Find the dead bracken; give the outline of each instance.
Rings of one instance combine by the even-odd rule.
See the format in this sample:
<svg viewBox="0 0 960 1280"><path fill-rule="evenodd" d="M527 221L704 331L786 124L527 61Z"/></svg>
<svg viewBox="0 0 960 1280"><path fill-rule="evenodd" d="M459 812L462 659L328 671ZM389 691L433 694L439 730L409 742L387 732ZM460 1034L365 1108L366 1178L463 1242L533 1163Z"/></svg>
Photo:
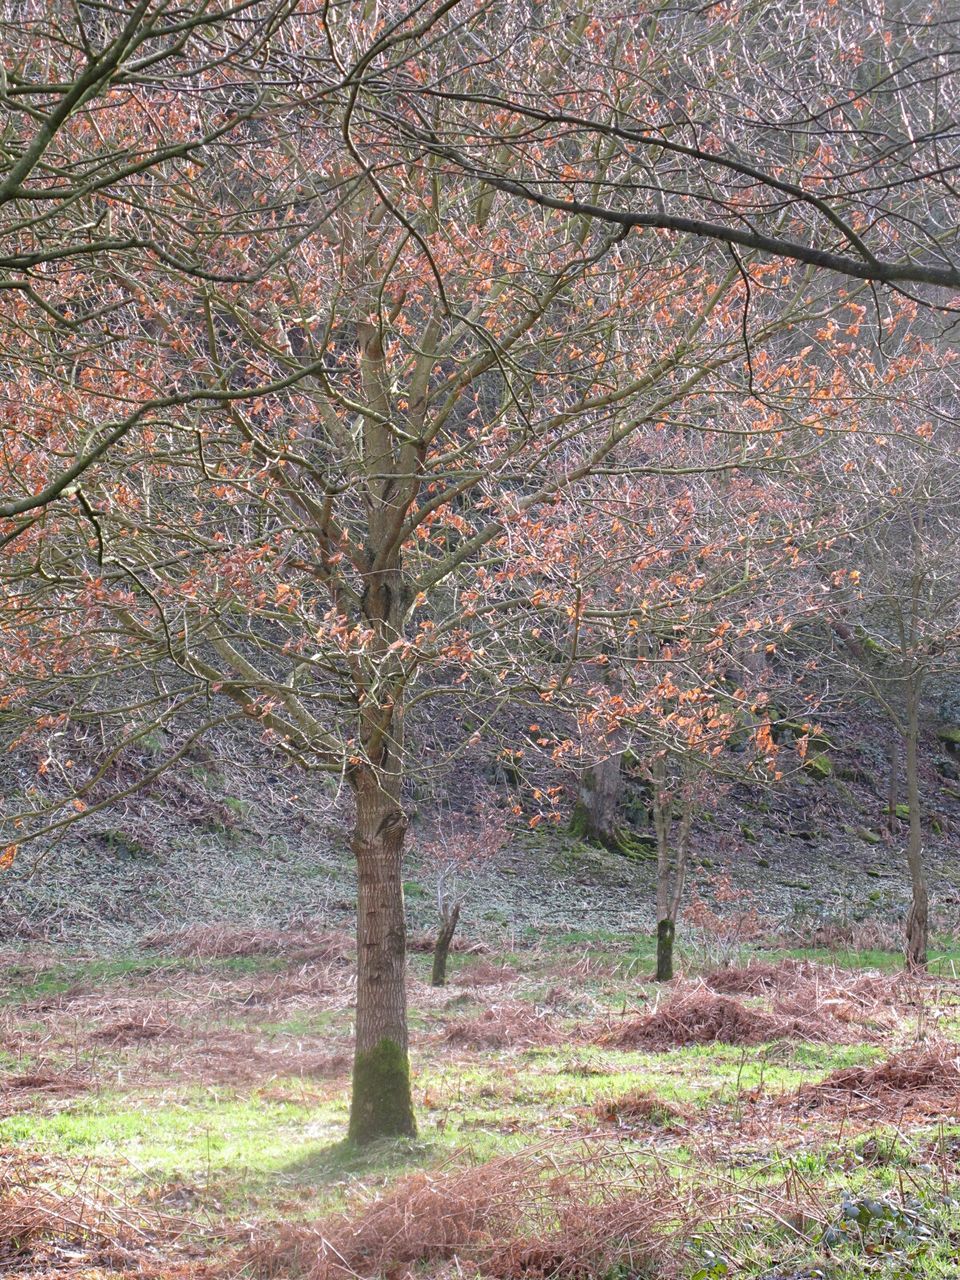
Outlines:
<svg viewBox="0 0 960 1280"><path fill-rule="evenodd" d="M460 1019L447 1023L443 1038L450 1045L473 1050L497 1049L526 1044L544 1044L556 1042L561 1037L553 1022L526 1004L516 1002L492 1006L476 1018Z"/></svg>
<svg viewBox="0 0 960 1280"><path fill-rule="evenodd" d="M951 1042L941 1042L935 1045L898 1054L875 1066L853 1066L834 1071L819 1083L803 1086L789 1101L802 1108L855 1108L873 1112L892 1113L912 1107L930 1114L956 1116L960 1107L960 1046Z"/></svg>
<svg viewBox="0 0 960 1280"><path fill-rule="evenodd" d="M465 1271L500 1280L589 1280L626 1264L637 1271L655 1262L659 1276L674 1276L682 1253L681 1239L699 1219L703 1206L659 1170L635 1171L628 1180L601 1151L582 1151L578 1157L547 1150L503 1157L466 1169L410 1175L367 1203L307 1227L289 1226L255 1237L247 1254L258 1275L278 1280L294 1276L309 1280L340 1280L408 1274L418 1268L452 1262Z"/></svg>
<svg viewBox="0 0 960 1280"><path fill-rule="evenodd" d="M739 1045L755 1045L784 1038L831 1039L831 1029L824 1019L781 1016L748 1006L728 996L714 994L701 986L689 991L680 991L669 997L650 1013L601 1033L597 1042L614 1048L655 1050L686 1045L716 1043Z"/></svg>
<svg viewBox="0 0 960 1280"><path fill-rule="evenodd" d="M312 927L280 929L256 929L217 924L188 926L178 929L153 931L142 939L142 947L185 958L216 959L262 956L283 956L297 962L346 962L355 954L355 945L349 935L341 931L322 931Z"/></svg>
<svg viewBox="0 0 960 1280"><path fill-rule="evenodd" d="M624 1126L643 1123L656 1127L669 1128L689 1118L684 1110L646 1090L637 1089L617 1097L600 1101L594 1108L594 1113L600 1120Z"/></svg>
<svg viewBox="0 0 960 1280"><path fill-rule="evenodd" d="M498 965L490 961L476 960L453 972L450 976L449 983L457 987L475 987L505 984L517 981L518 975L516 970L506 965Z"/></svg>

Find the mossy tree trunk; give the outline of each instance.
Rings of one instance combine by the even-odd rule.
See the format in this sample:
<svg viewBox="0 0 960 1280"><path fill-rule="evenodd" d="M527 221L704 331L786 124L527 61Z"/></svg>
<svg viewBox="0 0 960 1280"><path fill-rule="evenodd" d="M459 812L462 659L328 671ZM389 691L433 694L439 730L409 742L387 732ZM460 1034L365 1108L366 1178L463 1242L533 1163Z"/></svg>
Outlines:
<svg viewBox="0 0 960 1280"><path fill-rule="evenodd" d="M569 827L573 834L614 851L619 848L620 838L617 820L622 792L622 777L621 772L622 752L616 752L586 769L580 777L577 799Z"/></svg>
<svg viewBox="0 0 960 1280"><path fill-rule="evenodd" d="M405 928L401 862L407 822L396 797L385 791L372 768L357 765L351 776L356 804L356 819L352 844L358 872L357 934L358 952L356 1036L349 1137L358 1144L382 1137L415 1135L416 1129L412 1104L408 1057L405 975Z"/></svg>
<svg viewBox="0 0 960 1280"><path fill-rule="evenodd" d="M919 776L919 689L915 677L907 680L906 772L907 798L909 810L909 830L907 848L907 858L911 879L911 903L906 920L905 961L908 969L914 971L925 970L927 965L929 930L929 900L923 861L922 818Z"/></svg>
<svg viewBox="0 0 960 1280"><path fill-rule="evenodd" d="M441 922L434 948L431 981L431 986L440 987L445 986L447 961L450 948L460 916L461 902L455 902L451 905L445 904L441 907Z"/></svg>
<svg viewBox="0 0 960 1280"><path fill-rule="evenodd" d="M675 921L668 919L659 919L657 926L657 947L655 980L662 982L670 981L674 977L673 954L676 928Z"/></svg>

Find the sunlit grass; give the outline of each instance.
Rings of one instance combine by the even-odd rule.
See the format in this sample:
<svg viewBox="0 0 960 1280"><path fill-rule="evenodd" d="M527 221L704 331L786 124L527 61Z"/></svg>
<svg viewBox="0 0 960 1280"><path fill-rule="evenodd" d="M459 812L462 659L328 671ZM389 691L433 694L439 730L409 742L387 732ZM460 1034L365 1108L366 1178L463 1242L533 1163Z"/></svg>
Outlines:
<svg viewBox="0 0 960 1280"><path fill-rule="evenodd" d="M196 1205L222 1224L321 1216L416 1170L441 1171L527 1149L599 1142L624 1173L653 1161L682 1180L716 1180L746 1201L806 1187L820 1217L792 1231L767 1216L746 1236L719 1228L713 1256L727 1256L739 1275L755 1278L785 1265L838 1277L945 1280L947 1248L936 1236L910 1255L911 1272L884 1271L879 1255L859 1254L846 1236L832 1252L820 1241L824 1225L838 1215L845 1196L898 1196L915 1183L929 1200L935 1179L927 1167L929 1151L954 1139L952 1130L876 1124L865 1129L799 1112L767 1133L762 1116L775 1117L803 1087L841 1068L875 1063L925 1029L908 1020L886 1040L833 1044L786 1040L745 1048L723 1044L687 1045L664 1052L620 1051L597 1041L598 1030L647 1011L670 992L649 981L650 942L583 933L573 939L549 936L536 946L502 955L454 955L449 989L427 994L428 955L411 956L412 1067L420 1136L359 1151L344 1143L350 1087L346 1069L329 1078L290 1073L293 1051L344 1054L354 1022L349 985L320 1007L301 991L290 1004L282 998L284 975L297 972L297 962L274 956L209 959L140 955L20 966L5 994L6 1016L23 1037L23 1048L0 1059L4 1072L60 1071L79 1082L65 1092L21 1089L19 1110L0 1119L0 1144L25 1154L56 1157L69 1169L87 1168L125 1200ZM166 1078L139 1043L112 1046L70 1013L70 991L102 992L104 1019L121 999L156 990L160 978L184 1079ZM530 1006L546 1016L558 1043L508 1043L498 1050L470 1052L446 1041L450 1021L475 1019L499 1004ZM265 1051L263 1072L252 1079L205 1085L189 1078L189 1039L200 1030L215 1042L218 1032L240 1034ZM669 1110L660 1120L609 1118L606 1105L637 1093L652 1095ZM479 962L505 969L502 981L458 987L458 976ZM953 1207L930 1201L929 1213L938 1230L959 1230ZM896 957L858 951L849 967L891 970ZM954 993L946 993L937 1029L955 1035ZM766 953L767 960L790 954L837 963L836 952ZM276 986L280 998L258 998Z"/></svg>

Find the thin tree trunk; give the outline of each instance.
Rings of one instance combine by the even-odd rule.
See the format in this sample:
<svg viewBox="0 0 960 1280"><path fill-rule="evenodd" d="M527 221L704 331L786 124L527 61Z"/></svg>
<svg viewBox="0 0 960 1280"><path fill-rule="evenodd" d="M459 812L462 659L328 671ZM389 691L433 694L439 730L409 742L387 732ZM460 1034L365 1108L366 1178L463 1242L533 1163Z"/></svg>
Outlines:
<svg viewBox="0 0 960 1280"><path fill-rule="evenodd" d="M674 975L673 962L673 955L676 926L674 921L667 919L660 919L657 925L657 947L655 980L659 982L671 981Z"/></svg>
<svg viewBox="0 0 960 1280"><path fill-rule="evenodd" d="M653 811L657 837L658 870L657 881L657 947L655 981L671 981L674 975L674 945L690 850L690 839L693 817L693 804L688 787L689 778L681 788L679 834L674 855L671 839L674 828L673 811L676 800L672 797L665 797L666 763L655 765L653 781L654 787Z"/></svg>
<svg viewBox="0 0 960 1280"><path fill-rule="evenodd" d="M905 959L907 968L914 971L925 970L927 963L929 924L929 902L923 863L922 834L922 818L919 779L919 692L912 680L908 686L908 720L906 738L906 764L907 798L909 809L909 832L907 848L907 858L911 879L912 899L906 922Z"/></svg>
<svg viewBox="0 0 960 1280"><path fill-rule="evenodd" d="M896 733L891 737L887 808L887 830L892 837L897 829L897 816L896 811L899 800L899 743Z"/></svg>
<svg viewBox="0 0 960 1280"><path fill-rule="evenodd" d="M449 951L459 919L461 904L458 902L453 904L452 908L445 908L441 917L441 925L434 948L431 981L431 985L435 987L441 987L445 985L446 979L446 968Z"/></svg>
<svg viewBox="0 0 960 1280"><path fill-rule="evenodd" d="M675 933L675 922L671 917L671 904L673 897L671 843L673 798L666 793L667 775L666 760L660 759L655 762L652 773L652 810L657 840L657 887L656 896L657 918L657 946L655 980L660 981L670 981L673 976L673 949Z"/></svg>
<svg viewBox="0 0 960 1280"><path fill-rule="evenodd" d="M416 1128L412 1104L408 1056L405 979L405 928L401 862L407 821L396 799L385 792L372 768L357 765L351 777L356 803L356 819L352 845L358 872L357 944L358 954L356 1036L349 1137L358 1144L382 1137L415 1135Z"/></svg>

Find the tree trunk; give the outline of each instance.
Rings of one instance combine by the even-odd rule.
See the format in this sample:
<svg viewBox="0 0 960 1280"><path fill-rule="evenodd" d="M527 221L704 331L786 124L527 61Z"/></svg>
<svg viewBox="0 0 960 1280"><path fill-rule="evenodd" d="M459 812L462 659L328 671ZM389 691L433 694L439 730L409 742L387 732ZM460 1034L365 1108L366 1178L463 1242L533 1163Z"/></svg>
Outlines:
<svg viewBox="0 0 960 1280"><path fill-rule="evenodd" d="M675 916L671 909L674 898L673 863L671 849L671 835L673 827L673 798L667 789L667 760L663 757L655 762L652 773L652 811L657 840L657 884L656 895L657 923L656 981L670 981L673 976L673 948L675 933Z"/></svg>
<svg viewBox="0 0 960 1280"><path fill-rule="evenodd" d="M907 848L907 858L911 879L912 899L906 922L905 957L907 969L914 971L926 970L927 961L929 922L929 902L923 863L922 832L922 818L919 779L919 691L911 680L908 690L908 720L906 738L906 765L907 799L909 810L909 832Z"/></svg>
<svg viewBox="0 0 960 1280"><path fill-rule="evenodd" d="M445 985L446 979L446 968L449 950L452 942L459 918L461 903L453 903L452 908L444 908L441 917L441 925L434 948L431 981L432 987L441 987Z"/></svg>
<svg viewBox="0 0 960 1280"><path fill-rule="evenodd" d="M673 960L676 925L679 915L689 857L693 812L693 804L689 777L682 778L674 795L667 793L668 762L664 759L655 763L652 776L653 788L653 813L657 839L657 887L656 894L657 924L656 981L669 981L674 977ZM677 804L680 809L678 825L674 821L674 809ZM686 774L690 766L682 760L678 767ZM678 830L675 853L672 838Z"/></svg>
<svg viewBox="0 0 960 1280"><path fill-rule="evenodd" d="M888 783L888 791L886 825L891 838L897 830L897 816L896 811L899 800L899 745L896 733L891 737L890 752L890 769Z"/></svg>
<svg viewBox="0 0 960 1280"><path fill-rule="evenodd" d="M356 818L352 845L358 873L357 945L358 953L356 1037L349 1138L359 1144L383 1137L414 1136L416 1129L412 1104L408 1056L405 979L405 927L401 861L407 821L396 799L384 791L372 768L359 764L351 777L356 804Z"/></svg>
<svg viewBox="0 0 960 1280"><path fill-rule="evenodd" d="M666 982L673 979L673 955L675 932L675 921L668 919L661 919L657 926L657 951L655 980L659 982Z"/></svg>
<svg viewBox="0 0 960 1280"><path fill-rule="evenodd" d="M581 776L577 800L571 820L570 829L574 834L615 851L619 845L619 835L617 819L622 789L621 766L622 752L616 752L585 770Z"/></svg>

